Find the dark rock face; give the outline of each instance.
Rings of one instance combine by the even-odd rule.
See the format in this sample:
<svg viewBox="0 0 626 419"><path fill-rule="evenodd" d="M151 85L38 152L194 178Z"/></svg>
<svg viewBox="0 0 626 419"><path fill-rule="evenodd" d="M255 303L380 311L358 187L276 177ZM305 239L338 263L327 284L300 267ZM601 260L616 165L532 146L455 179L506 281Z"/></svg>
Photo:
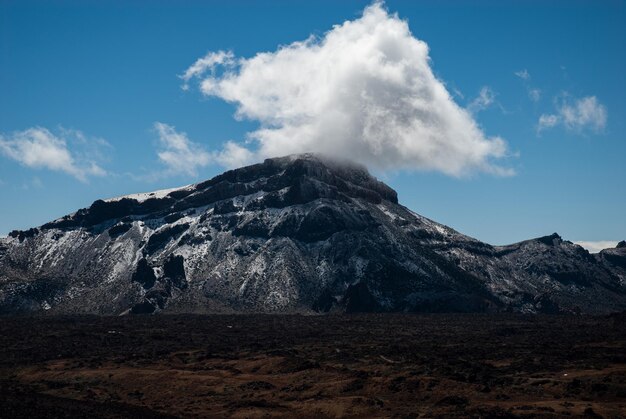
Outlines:
<svg viewBox="0 0 626 419"><path fill-rule="evenodd" d="M170 227L165 227L155 234L151 235L146 246L145 247L145 251L149 254L153 253L181 235L185 231L189 228L189 224L177 224Z"/></svg>
<svg viewBox="0 0 626 419"><path fill-rule="evenodd" d="M138 261L136 270L132 277L132 281L136 282L142 285L144 289L149 289L154 286L156 281L156 277L152 268L148 264L147 259L143 258Z"/></svg>
<svg viewBox="0 0 626 419"><path fill-rule="evenodd" d="M112 227L108 230L109 236L113 239L114 239L125 233L132 228L132 224L130 223L122 223L124 224L119 224Z"/></svg>
<svg viewBox="0 0 626 419"><path fill-rule="evenodd" d="M164 273L164 277L173 285L179 288L185 288L187 284L186 283L186 277L184 267L184 257L177 255L171 255L165 262L163 266Z"/></svg>
<svg viewBox="0 0 626 419"><path fill-rule="evenodd" d="M624 241L622 241L613 249L605 249L601 251L598 255L599 259L605 262L615 270L621 273L623 278L626 271L626 246L623 245Z"/></svg>
<svg viewBox="0 0 626 419"><path fill-rule="evenodd" d="M559 313L599 313L626 310L626 247L622 246L593 255L555 234L507 246L495 247L463 235L447 227L420 216L398 204L396 192L370 175L364 167L313 154L278 158L225 173L207 181L174 190L97 201L87 208L35 229L13 232L0 242L0 312L96 313L101 314L177 312L375 312L398 311L427 312L468 312L509 311Z"/></svg>

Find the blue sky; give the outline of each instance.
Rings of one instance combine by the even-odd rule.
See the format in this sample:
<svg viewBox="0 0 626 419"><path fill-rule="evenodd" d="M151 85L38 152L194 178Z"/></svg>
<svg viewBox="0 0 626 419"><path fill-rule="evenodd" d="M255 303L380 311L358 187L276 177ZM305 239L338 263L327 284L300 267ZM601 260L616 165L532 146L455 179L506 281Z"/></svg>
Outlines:
<svg viewBox="0 0 626 419"><path fill-rule="evenodd" d="M241 161L258 159L281 147L284 132L300 133L287 149L307 148L298 119L281 113L266 115L252 106L263 96L263 83L241 90L255 73L246 71L244 64L288 75L284 66L314 70L318 57L335 57L327 32L353 39L333 27L350 20L359 24L369 1L184 2L58 2L0 1L0 234L39 225L85 206L100 198L178 186L209 178ZM417 146L384 145L380 155L373 154L371 143L362 147L348 138L344 149L355 148L378 176L397 190L401 203L419 213L489 243L504 244L555 232L572 241L626 240L626 135L626 2L482 2L388 1L380 8L389 12L364 26L367 36L379 24L397 25L394 14L407 23L412 37L428 45L428 61L409 55L418 44L405 36L387 48L409 54L408 70L426 63L425 77L434 73L433 89L440 83L451 96L426 106L444 109L427 117L445 124L409 131L409 136L455 131L459 138L435 138L442 150L433 158ZM181 76L199 59L220 51L232 53L234 64L205 65L188 78L188 90ZM279 47L306 40L311 34L318 38L286 60L276 53ZM334 97L326 91L328 104L342 108L360 101ZM397 94L414 99L415 88L399 82ZM372 99L376 109L395 110L383 96ZM261 52L271 52L267 64L249 60ZM477 134L462 140L470 125L476 124ZM235 158L223 145L230 140L235 146ZM410 117L412 110L400 109L400 117ZM270 125L269 138L257 129ZM497 149L496 137L502 140L507 150ZM365 85L378 86L375 75ZM486 151L476 157L475 149L484 146ZM459 126L455 115L468 119ZM235 86L224 82L234 76ZM302 107L315 105L309 99Z"/></svg>

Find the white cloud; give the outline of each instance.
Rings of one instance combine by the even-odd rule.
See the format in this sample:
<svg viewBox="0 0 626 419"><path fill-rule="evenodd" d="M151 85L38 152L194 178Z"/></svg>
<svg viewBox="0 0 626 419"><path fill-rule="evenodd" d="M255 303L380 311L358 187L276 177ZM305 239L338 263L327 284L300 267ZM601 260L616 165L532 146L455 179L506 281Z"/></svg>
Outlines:
<svg viewBox="0 0 626 419"><path fill-rule="evenodd" d="M525 69L513 73L522 80L525 87L526 87L529 99L534 102L539 102L541 98L542 94L541 89L530 86L530 82L531 76L529 72Z"/></svg>
<svg viewBox="0 0 626 419"><path fill-rule="evenodd" d="M477 113L478 112L486 109L492 105L495 101L496 94L494 92L489 86L485 86L481 88L478 96L468 105L468 110L473 113Z"/></svg>
<svg viewBox="0 0 626 419"><path fill-rule="evenodd" d="M188 82L194 77L200 76L208 70L211 71L218 65L233 66L235 62L233 53L231 52L217 51L219 52L210 52L205 56L199 59L181 75L179 76L184 82L183 87L184 91L189 89Z"/></svg>
<svg viewBox="0 0 626 419"><path fill-rule="evenodd" d="M218 152L209 152L200 144L191 140L185 132L177 132L174 126L159 122L155 122L154 127L159 137L159 148L157 152L158 158L166 167L166 172L161 174L173 175L185 175L194 177L198 175L198 170L212 164L217 164L230 168L239 167L253 161L253 154L246 148L231 141L226 142L222 150Z"/></svg>
<svg viewBox="0 0 626 419"><path fill-rule="evenodd" d="M604 249L611 248L615 248L619 242L615 241L576 241L574 243L586 249L591 253L597 253Z"/></svg>
<svg viewBox="0 0 626 419"><path fill-rule="evenodd" d="M580 130L584 128L589 127L597 131L601 131L606 127L607 117L607 112L605 106L599 103L594 95L577 100L572 104L564 102L559 110L563 124L569 129Z"/></svg>
<svg viewBox="0 0 626 419"><path fill-rule="evenodd" d="M528 80L530 79L530 75L528 71L525 69L513 73L516 75L516 76L524 80Z"/></svg>
<svg viewBox="0 0 626 419"><path fill-rule="evenodd" d="M230 168L236 168L251 163L255 158L254 153L247 148L229 140L225 145L222 151L213 153L213 159L220 165Z"/></svg>
<svg viewBox="0 0 626 419"><path fill-rule="evenodd" d="M543 114L539 117L538 126L538 131L539 131L556 126L559 122L559 118L557 115L551 114Z"/></svg>
<svg viewBox="0 0 626 419"><path fill-rule="evenodd" d="M96 163L97 159L89 149L100 145L109 144L102 139L89 139L81 131L60 129L60 135L55 135L46 128L34 127L21 131L17 131L7 135L0 133L0 154L12 159L27 167L38 169L47 169L66 173L85 183L89 176L105 176L107 172ZM69 151L68 142L85 151Z"/></svg>
<svg viewBox="0 0 626 419"><path fill-rule="evenodd" d="M558 125L563 125L566 129L580 132L586 129L590 129L596 132L600 132L605 129L607 121L607 112L606 107L599 102L595 96L589 96L578 99L571 100L569 96L564 95L563 99L557 105L556 114L542 114L539 119L537 127L538 131L554 127Z"/></svg>
<svg viewBox="0 0 626 419"><path fill-rule="evenodd" d="M541 98L541 90L537 88L530 88L528 91L528 95L530 99L534 102L538 102Z"/></svg>
<svg viewBox="0 0 626 419"><path fill-rule="evenodd" d="M362 17L336 25L324 35L279 47L276 51L259 53L250 58L236 58L229 52L213 52L197 61L181 76L185 88L192 79L197 78L204 95L218 97L237 106L236 117L259 121L260 128L248 134L248 143L228 143L223 161L253 160L301 152L321 152L347 156L379 169L435 170L455 177L478 171L510 176L514 171L496 165L492 160L507 157L507 146L503 138L486 136L469 112L456 104L442 82L436 78L430 67L428 45L411 34L407 22L387 13L381 3L375 3L364 10Z"/></svg>
<svg viewBox="0 0 626 419"><path fill-rule="evenodd" d="M160 161L166 166L169 174L183 174L191 176L196 176L199 168L207 166L211 163L211 155L198 144L191 141L184 132L180 133L175 130L175 127L159 122L155 122L154 127L158 134L159 138L159 149L157 153Z"/></svg>

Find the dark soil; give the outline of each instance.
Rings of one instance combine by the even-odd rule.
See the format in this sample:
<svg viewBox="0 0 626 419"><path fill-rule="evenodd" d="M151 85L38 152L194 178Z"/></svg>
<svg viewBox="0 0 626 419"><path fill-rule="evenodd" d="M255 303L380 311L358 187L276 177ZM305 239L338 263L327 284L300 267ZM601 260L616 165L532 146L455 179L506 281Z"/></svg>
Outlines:
<svg viewBox="0 0 626 419"><path fill-rule="evenodd" d="M337 417L475 417L492 418L534 417L626 417L626 322L624 316L594 317L487 315L447 315L365 314L337 316L272 316L268 315L204 316L44 317L0 318L0 417Z"/></svg>

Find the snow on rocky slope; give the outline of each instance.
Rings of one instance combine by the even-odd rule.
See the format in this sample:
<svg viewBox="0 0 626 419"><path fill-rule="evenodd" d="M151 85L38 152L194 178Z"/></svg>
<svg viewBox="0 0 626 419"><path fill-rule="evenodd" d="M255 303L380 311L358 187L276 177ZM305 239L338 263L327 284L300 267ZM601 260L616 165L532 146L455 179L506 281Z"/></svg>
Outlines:
<svg viewBox="0 0 626 419"><path fill-rule="evenodd" d="M204 182L175 189L95 201L91 206L37 228L13 232L6 238L0 238L0 313L85 313L108 314L173 312L253 312L452 311L474 312L493 311L601 313L626 309L626 245L594 255L555 234L507 246L495 247L471 238L417 214L398 204L396 192L370 175L363 166L318 155L306 154L266 160L262 163L230 171Z"/></svg>

